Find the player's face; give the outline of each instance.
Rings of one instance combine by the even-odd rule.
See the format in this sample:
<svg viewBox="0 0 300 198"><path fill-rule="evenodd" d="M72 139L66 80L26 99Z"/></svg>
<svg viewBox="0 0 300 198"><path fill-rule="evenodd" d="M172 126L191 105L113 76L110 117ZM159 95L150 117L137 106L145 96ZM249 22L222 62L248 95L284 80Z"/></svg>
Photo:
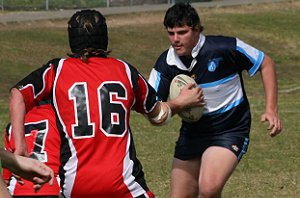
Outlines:
<svg viewBox="0 0 300 198"><path fill-rule="evenodd" d="M171 44L175 50L179 57L180 56L186 56L191 55L192 50L196 45L198 41L199 37L199 30L197 29L193 29L190 27L186 25L184 26L177 27L171 28L167 28L168 37Z"/></svg>

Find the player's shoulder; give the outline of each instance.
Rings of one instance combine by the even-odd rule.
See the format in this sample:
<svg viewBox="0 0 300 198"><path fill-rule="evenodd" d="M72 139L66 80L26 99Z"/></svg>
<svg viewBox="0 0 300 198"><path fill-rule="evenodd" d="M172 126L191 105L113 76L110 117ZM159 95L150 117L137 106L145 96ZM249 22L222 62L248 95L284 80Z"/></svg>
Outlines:
<svg viewBox="0 0 300 198"><path fill-rule="evenodd" d="M208 41L229 41L236 40L236 37L231 36L219 35L206 35L205 37L207 42Z"/></svg>
<svg viewBox="0 0 300 198"><path fill-rule="evenodd" d="M205 48L216 50L217 49L235 49L236 47L237 39L235 37L219 35L207 35L205 41Z"/></svg>
<svg viewBox="0 0 300 198"><path fill-rule="evenodd" d="M154 65L154 68L158 71L162 70L166 68L168 68L164 66L168 65L167 61L168 49L166 50L160 54L156 61Z"/></svg>
<svg viewBox="0 0 300 198"><path fill-rule="evenodd" d="M63 58L54 58L50 60L45 64L43 64L43 66L39 69L46 70L50 67L54 67L52 68L56 71L58 67L60 62Z"/></svg>
<svg viewBox="0 0 300 198"><path fill-rule="evenodd" d="M132 75L141 75L141 74L135 65L132 64L126 61L119 59L116 60L123 62L122 63L126 66L124 67L128 68Z"/></svg>
<svg viewBox="0 0 300 198"><path fill-rule="evenodd" d="M164 51L158 56L160 57L158 57L156 62L166 62L166 60L168 53L169 49L168 49Z"/></svg>
<svg viewBox="0 0 300 198"><path fill-rule="evenodd" d="M54 58L50 60L49 60L46 65L53 65L57 67L59 64L59 62L64 58Z"/></svg>

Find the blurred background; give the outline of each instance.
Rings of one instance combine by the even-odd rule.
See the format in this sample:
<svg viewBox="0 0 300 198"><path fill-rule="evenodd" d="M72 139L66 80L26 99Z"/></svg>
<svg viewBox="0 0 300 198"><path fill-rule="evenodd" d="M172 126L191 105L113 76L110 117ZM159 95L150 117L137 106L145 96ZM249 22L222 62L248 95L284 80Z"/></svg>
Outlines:
<svg viewBox="0 0 300 198"><path fill-rule="evenodd" d="M164 4L171 4L181 2L187 2L186 0L12 0L0 0L0 6L2 11L9 10L9 11L18 10L30 11L35 10L50 10L73 9L78 9L96 7L109 7L130 6L141 5ZM190 3L199 2L209 2L213 0L189 0Z"/></svg>

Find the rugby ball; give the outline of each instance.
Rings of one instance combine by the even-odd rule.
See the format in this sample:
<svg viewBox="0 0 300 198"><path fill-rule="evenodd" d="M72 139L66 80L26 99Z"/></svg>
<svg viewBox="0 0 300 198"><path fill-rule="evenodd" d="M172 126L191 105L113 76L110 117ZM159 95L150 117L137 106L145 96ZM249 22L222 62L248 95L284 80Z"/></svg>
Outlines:
<svg viewBox="0 0 300 198"><path fill-rule="evenodd" d="M195 80L192 78L188 76L183 74L179 74L172 79L169 90L169 99L171 99L171 100L175 98L179 95L181 89L188 83L195 83ZM178 114L182 119L183 120L190 123L198 121L201 117L203 113L203 107L192 107L194 108L189 108L185 109L178 113Z"/></svg>

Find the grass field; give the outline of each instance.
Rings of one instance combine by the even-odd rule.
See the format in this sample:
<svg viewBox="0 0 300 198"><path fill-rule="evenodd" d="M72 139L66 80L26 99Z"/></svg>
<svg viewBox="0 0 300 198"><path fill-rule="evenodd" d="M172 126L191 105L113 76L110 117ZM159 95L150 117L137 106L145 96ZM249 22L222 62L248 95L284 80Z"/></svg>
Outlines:
<svg viewBox="0 0 300 198"><path fill-rule="evenodd" d="M277 65L279 89L279 110L284 126L283 133L275 138L269 138L265 124L260 123L260 116L264 110L264 98L262 85L259 74L251 79L245 72L245 85L251 105L253 118L251 137L251 143L247 153L226 186L223 194L225 198L273 198L281 197L294 198L299 197L300 191L300 122L299 103L300 93L300 25L300 0L295 0L282 3L264 4L223 8L198 8L205 29L204 34L220 34L238 37L248 43L262 50L273 58ZM13 24L1 25L0 32L0 120L0 127L3 129L8 121L8 96L9 88L32 70L40 66L55 57L64 57L68 50L68 44L66 30L66 21L44 21L19 24ZM111 16L107 16L109 28L110 41L109 48L113 50L112 55L125 60L136 66L143 75L147 77L158 55L169 46L165 31L162 25L163 12L146 12ZM144 165L144 169L149 186L158 198L168 197L169 189L169 177L171 161L181 119L174 117L172 122L163 127L153 127L144 119L134 112L131 117L131 124L137 149L137 155Z"/></svg>

